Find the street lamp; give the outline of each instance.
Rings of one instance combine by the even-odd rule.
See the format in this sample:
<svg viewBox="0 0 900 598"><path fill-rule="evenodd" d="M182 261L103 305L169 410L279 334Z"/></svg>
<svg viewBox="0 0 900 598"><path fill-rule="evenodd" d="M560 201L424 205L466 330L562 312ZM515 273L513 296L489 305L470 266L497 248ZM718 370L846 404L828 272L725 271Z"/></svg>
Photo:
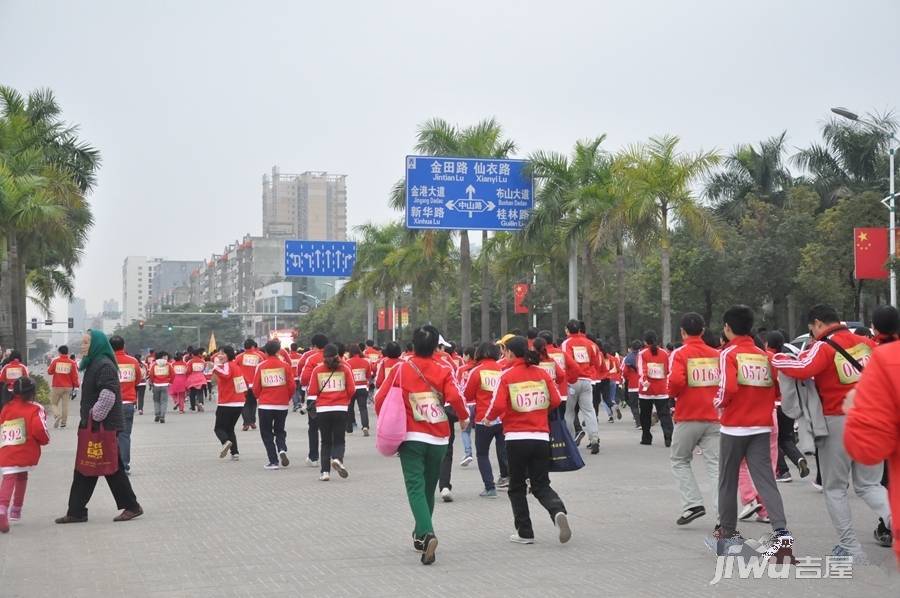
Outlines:
<svg viewBox="0 0 900 598"><path fill-rule="evenodd" d="M889 274L890 280L890 304L897 307L897 295L896 274L894 261L896 254L895 182L895 156L897 139L891 131L876 123L862 119L855 113L843 107L835 107L830 110L840 116L867 126L883 133L889 137L889 199L889 255L892 263Z"/></svg>

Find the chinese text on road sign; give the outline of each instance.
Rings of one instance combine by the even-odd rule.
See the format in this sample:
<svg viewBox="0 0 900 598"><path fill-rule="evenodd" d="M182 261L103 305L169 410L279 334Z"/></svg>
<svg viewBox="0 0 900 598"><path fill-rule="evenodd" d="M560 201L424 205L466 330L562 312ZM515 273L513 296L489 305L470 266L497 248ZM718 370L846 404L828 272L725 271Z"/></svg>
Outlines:
<svg viewBox="0 0 900 598"><path fill-rule="evenodd" d="M339 241L300 241L286 240L284 249L285 263L285 276L310 276L349 277L352 273L356 257L356 243Z"/></svg>
<svg viewBox="0 0 900 598"><path fill-rule="evenodd" d="M508 230L522 229L529 217L533 206L533 186L531 178L524 174L527 161L480 158L466 158L406 156L406 226L413 229Z"/></svg>

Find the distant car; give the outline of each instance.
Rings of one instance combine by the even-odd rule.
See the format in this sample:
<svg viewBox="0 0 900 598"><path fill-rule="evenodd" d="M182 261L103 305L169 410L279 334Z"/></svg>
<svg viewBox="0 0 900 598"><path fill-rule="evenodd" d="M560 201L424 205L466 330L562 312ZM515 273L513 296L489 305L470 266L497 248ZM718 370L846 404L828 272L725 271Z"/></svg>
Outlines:
<svg viewBox="0 0 900 598"><path fill-rule="evenodd" d="M809 333L798 336L789 343L801 351L805 349L810 340L810 335ZM841 324L847 326L852 331L861 327L865 327L865 324L861 322L849 321L851 322L841 322Z"/></svg>

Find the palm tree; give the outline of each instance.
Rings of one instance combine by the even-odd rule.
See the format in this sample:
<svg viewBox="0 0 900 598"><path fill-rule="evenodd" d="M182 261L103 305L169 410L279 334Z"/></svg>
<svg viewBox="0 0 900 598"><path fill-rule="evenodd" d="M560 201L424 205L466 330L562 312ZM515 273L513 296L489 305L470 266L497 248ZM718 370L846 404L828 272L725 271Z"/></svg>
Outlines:
<svg viewBox="0 0 900 598"><path fill-rule="evenodd" d="M441 118L434 118L425 122L419 127L415 149L419 153L436 156L448 156L478 158L506 158L517 150L514 142L504 138L502 128L494 118L486 119L467 127L462 128L451 124ZM461 322L461 345L471 344L471 252L467 231L457 231L459 235L459 246L460 262L459 275ZM400 210L405 209L406 193L404 180L397 183L392 191L391 202L393 208ZM427 231L423 234L434 234L434 231Z"/></svg>
<svg viewBox="0 0 900 598"><path fill-rule="evenodd" d="M38 90L26 98L11 88L0 86L0 345L25 348L25 319L26 289L29 285L35 293L37 305L47 309L54 294L71 296L73 270L79 259L93 220L84 195L94 186L100 153L77 138L77 128L66 126L60 117L61 111L50 90Z"/></svg>
<svg viewBox="0 0 900 598"><path fill-rule="evenodd" d="M610 179L611 156L600 147L605 139L605 134L591 139L577 141L569 157L555 152L535 152L529 158L533 175L539 184L532 216L524 231L524 238L530 241L555 235L553 242L569 248L569 257L578 255L577 247L584 238L584 227L574 225L585 211L587 205L604 195ZM584 266L582 273L582 318L589 324L591 317L590 293L591 283L591 247L585 244L581 256ZM576 318L578 313L569 313L569 318ZM569 277L575 276L575 272L569 271Z"/></svg>
<svg viewBox="0 0 900 598"><path fill-rule="evenodd" d="M710 176L705 189L705 196L716 203L716 213L732 222L739 222L744 213L748 196L752 194L761 200L778 205L783 205L787 189L792 185L793 177L785 165L783 159L785 149L786 131L779 135L760 142L759 149L749 144L737 146L731 154L724 158L724 168Z"/></svg>
<svg viewBox="0 0 900 598"><path fill-rule="evenodd" d="M713 225L714 219L707 209L700 205L692 190L692 185L720 161L716 152L683 153L678 151L678 136L650 137L649 143L635 145L622 152L613 165L620 194L623 198L623 216L633 229L646 231L647 239L658 243L661 263L661 302L663 343L669 343L672 337L671 316L671 282L670 261L671 253L670 226L676 220L695 234L704 235L719 244Z"/></svg>

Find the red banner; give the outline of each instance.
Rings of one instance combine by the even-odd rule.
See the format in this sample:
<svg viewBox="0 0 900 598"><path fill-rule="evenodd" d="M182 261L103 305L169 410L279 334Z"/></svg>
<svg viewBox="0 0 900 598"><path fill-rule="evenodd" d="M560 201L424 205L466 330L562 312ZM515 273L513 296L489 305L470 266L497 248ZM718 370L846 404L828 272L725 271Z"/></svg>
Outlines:
<svg viewBox="0 0 900 598"><path fill-rule="evenodd" d="M530 287L527 283L518 283L514 285L514 314L529 314L529 307L523 303L529 291Z"/></svg>
<svg viewBox="0 0 900 598"><path fill-rule="evenodd" d="M382 308L378 310L377 318L378 322L378 331L392 330L393 321L392 314L390 309L386 310Z"/></svg>
<svg viewBox="0 0 900 598"><path fill-rule="evenodd" d="M855 275L856 279L885 279L889 277L889 272L885 267L889 253L888 232L887 228L854 228L854 255Z"/></svg>

